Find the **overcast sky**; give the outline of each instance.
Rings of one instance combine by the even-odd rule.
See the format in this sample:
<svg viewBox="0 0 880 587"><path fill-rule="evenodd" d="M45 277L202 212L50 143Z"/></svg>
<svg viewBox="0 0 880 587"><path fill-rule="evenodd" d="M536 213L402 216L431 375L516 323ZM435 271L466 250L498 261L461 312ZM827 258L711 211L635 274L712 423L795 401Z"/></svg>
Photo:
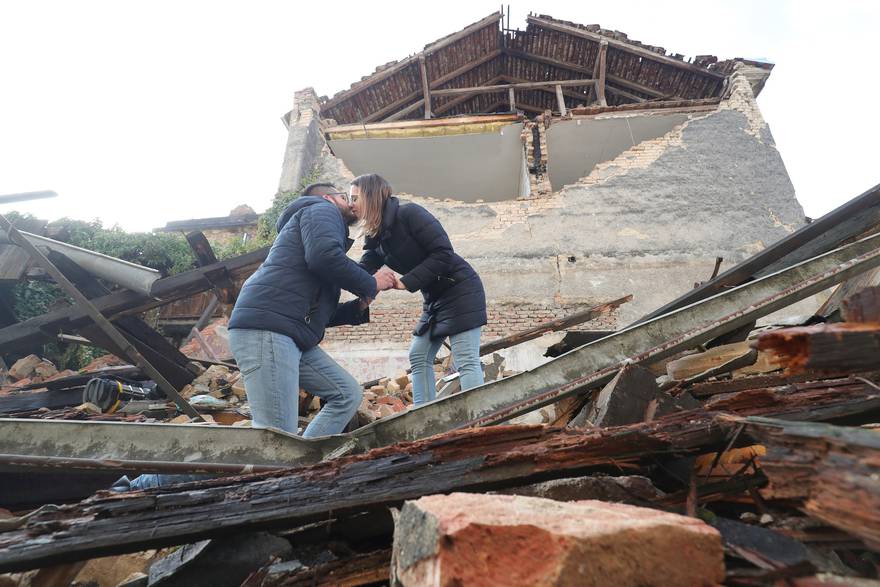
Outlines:
<svg viewBox="0 0 880 587"><path fill-rule="evenodd" d="M409 2L308 2L68 1L0 0L0 194L52 188L61 195L54 200L11 206L47 218L101 219L129 230L149 230L173 220L224 215L243 202L261 211L267 207L278 185L286 135L280 117L291 108L293 91L312 85L320 95L331 95L372 72L376 66L402 57L499 9L499 3L474 0L429 5ZM880 117L875 102L880 92L875 26L880 22L880 2L840 0L833 2L784 1L666 2L628 0L624 2L537 1L511 5L511 26L523 28L528 11L626 32L632 38L690 56L701 54L769 60L777 64L758 102L776 140L806 214L816 217L880 182L877 160Z"/></svg>

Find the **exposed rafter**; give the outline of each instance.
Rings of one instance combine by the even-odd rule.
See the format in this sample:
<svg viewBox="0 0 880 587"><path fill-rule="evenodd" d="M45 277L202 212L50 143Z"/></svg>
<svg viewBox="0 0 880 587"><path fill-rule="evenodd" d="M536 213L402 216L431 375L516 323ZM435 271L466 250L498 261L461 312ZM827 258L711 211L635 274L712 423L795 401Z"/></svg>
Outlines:
<svg viewBox="0 0 880 587"><path fill-rule="evenodd" d="M732 68L719 68L713 65L715 57L704 56L692 63L666 53L662 49L630 40L624 34L554 19L548 16L529 16L527 30L514 32L500 27L501 13L497 12L425 47L421 52L389 65L321 104L322 115L341 124L387 122L422 117L429 118L452 112L466 115L484 111L496 98L466 96L452 100L441 98L465 88L485 87L500 76L521 79L525 82L559 82L562 87L562 98L547 99L545 87L538 99L525 95L527 101L540 103L542 110L571 110L572 99L607 108L609 93L611 106L657 99L699 100L718 97ZM565 83L572 78L591 81L594 85L586 99L566 92ZM506 107L511 108L509 88L489 88L507 94ZM514 95L513 107L521 96ZM548 90L556 93L555 83Z"/></svg>

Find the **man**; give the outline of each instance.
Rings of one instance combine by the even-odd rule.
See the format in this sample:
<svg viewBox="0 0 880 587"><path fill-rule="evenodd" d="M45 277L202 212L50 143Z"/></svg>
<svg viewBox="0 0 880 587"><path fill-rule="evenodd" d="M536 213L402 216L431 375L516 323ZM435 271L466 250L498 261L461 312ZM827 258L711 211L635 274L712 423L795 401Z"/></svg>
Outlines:
<svg viewBox="0 0 880 587"><path fill-rule="evenodd" d="M307 186L300 198L288 205L276 223L278 234L264 263L243 285L229 322L230 347L241 370L255 427L274 427L296 434L298 427L298 390L302 387L324 400L324 406L303 433L306 438L341 433L355 413L362 399L361 385L318 346L326 327L347 324L357 325L369 321L369 303L379 292L394 287L393 277L384 272L373 277L345 255L353 242L348 237L348 227L356 221L347 194L328 182ZM341 288L360 298L340 305Z"/></svg>

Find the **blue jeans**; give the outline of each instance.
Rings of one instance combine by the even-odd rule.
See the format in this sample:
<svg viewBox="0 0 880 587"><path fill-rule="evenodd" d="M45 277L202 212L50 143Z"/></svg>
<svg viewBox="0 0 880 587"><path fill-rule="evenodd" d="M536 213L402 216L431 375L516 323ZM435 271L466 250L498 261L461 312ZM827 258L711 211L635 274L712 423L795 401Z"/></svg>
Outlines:
<svg viewBox="0 0 880 587"><path fill-rule="evenodd" d="M325 352L317 346L302 352L291 338L281 334L263 330L229 329L230 348L241 371L252 416L253 426L259 428L274 427L296 435L298 428L299 388L303 389L324 400L324 406L304 431L303 437L315 437L341 433L357 411L362 399L362 386Z"/></svg>
<svg viewBox="0 0 880 587"><path fill-rule="evenodd" d="M432 339L427 335L414 336L409 350L414 404L418 405L436 399L436 386L433 367L434 360L444 339L440 338ZM481 326L449 337L453 362L459 373L462 391L484 384L483 372L479 357Z"/></svg>

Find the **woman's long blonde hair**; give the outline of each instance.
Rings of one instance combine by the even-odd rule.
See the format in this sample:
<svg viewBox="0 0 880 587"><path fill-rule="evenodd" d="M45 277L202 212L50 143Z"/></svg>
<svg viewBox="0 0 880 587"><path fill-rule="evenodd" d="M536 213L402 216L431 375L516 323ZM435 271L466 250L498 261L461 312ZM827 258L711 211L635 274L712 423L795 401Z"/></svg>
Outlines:
<svg viewBox="0 0 880 587"><path fill-rule="evenodd" d="M364 231L367 236L374 237L378 236L382 225L382 216L385 204L392 193L392 187L386 180L377 174L367 174L358 176L350 184L359 188L360 194L359 198L362 203L364 227Z"/></svg>

